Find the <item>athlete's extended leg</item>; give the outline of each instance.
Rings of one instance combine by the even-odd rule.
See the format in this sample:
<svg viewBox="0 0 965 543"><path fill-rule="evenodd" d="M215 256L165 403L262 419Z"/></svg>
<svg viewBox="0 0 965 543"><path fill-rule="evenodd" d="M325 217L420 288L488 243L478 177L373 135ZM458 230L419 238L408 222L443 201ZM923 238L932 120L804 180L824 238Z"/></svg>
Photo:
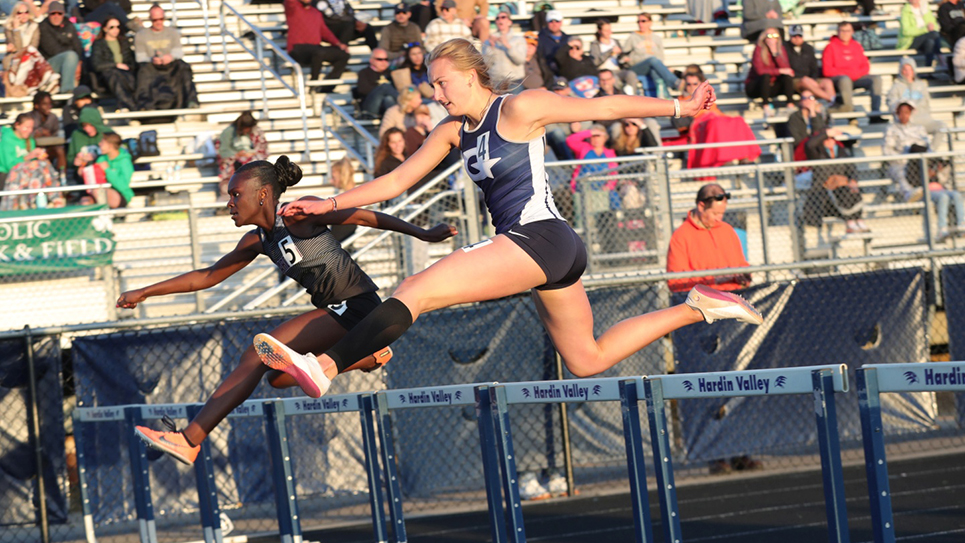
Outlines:
<svg viewBox="0 0 965 543"><path fill-rule="evenodd" d="M685 303L623 320L611 327L595 340L593 334L593 315L582 282L578 282L562 289L534 291L534 299L541 319L554 344L571 372L580 377L587 377L604 371L661 337L684 326L698 322L733 318L745 322L760 324L761 315L739 296L699 285L692 290Z"/></svg>
<svg viewBox="0 0 965 543"><path fill-rule="evenodd" d="M406 279L387 301L374 310L326 353L317 357L317 362L329 380L347 368L347 361L358 360L364 353L383 348L402 335L420 314L452 305L500 298L525 291L546 281L545 274L527 253L503 235L497 235L492 239L458 250L419 273ZM288 349L269 341L262 344L266 352L262 356L266 363L273 362L272 357L298 357L297 353L306 352L292 346ZM310 364L312 360L300 358L299 363Z"/></svg>

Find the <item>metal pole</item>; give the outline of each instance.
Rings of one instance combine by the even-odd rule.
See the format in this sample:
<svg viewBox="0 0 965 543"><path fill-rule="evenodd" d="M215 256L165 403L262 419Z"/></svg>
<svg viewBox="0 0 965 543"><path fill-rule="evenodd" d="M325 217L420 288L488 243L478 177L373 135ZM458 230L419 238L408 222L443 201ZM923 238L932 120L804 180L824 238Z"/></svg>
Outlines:
<svg viewBox="0 0 965 543"><path fill-rule="evenodd" d="M193 203L191 203L189 199L188 216L189 233L191 248L192 265L194 269L201 269L202 259L199 236L200 234L197 222L197 211ZM204 311L204 302L201 291L195 291L195 295L196 312L200 313Z"/></svg>
<svg viewBox="0 0 965 543"><path fill-rule="evenodd" d="M923 155L919 155L916 159L920 161L921 173L921 177L920 181L923 194L923 199L925 207L924 222L924 230L928 246L930 250L934 250L935 246L935 237L931 227L931 221L934 211L929 192L929 184L927 164L927 160Z"/></svg>
<svg viewBox="0 0 965 543"><path fill-rule="evenodd" d="M259 71L261 86L263 107L262 105L262 119L267 120L268 116L267 91L267 86L265 73L263 44L261 38L256 33L255 37L256 47L256 60L259 65Z"/></svg>
<svg viewBox="0 0 965 543"><path fill-rule="evenodd" d="M571 440L569 431L568 406L566 402L559 402L561 434L563 450L564 466L568 495L571 497L575 495L575 482L573 470ZM557 351L555 357L557 376L558 380L564 380L562 359Z"/></svg>
<svg viewBox="0 0 965 543"><path fill-rule="evenodd" d="M24 326L25 334L25 345L28 365L30 406L30 438L34 442L35 458L37 473L37 490L41 536L43 543L49 543L50 539L45 489L44 462L43 446L41 442L40 433L38 398L38 393L36 383L36 374L31 331L29 325Z"/></svg>
<svg viewBox="0 0 965 543"><path fill-rule="evenodd" d="M765 203L765 197L763 185L763 179L759 163L755 168L755 175L758 193L758 213L760 224L762 239L762 246L764 261L765 264L770 264L768 245L768 230L767 225L768 221L767 212L767 207ZM770 283L770 274L767 274L766 279Z"/></svg>
<svg viewBox="0 0 965 543"><path fill-rule="evenodd" d="M223 72L226 80L230 80L230 76L227 46L228 41L226 38L228 34L226 26L226 15L224 9L225 5L223 2L219 8L221 36L222 40L222 52Z"/></svg>
<svg viewBox="0 0 965 543"><path fill-rule="evenodd" d="M326 172L330 175L331 171L331 165L329 141L328 135L329 131L326 115L326 110L325 106L328 102L328 98L326 95L321 102L320 114L322 130L322 135L325 153Z"/></svg>

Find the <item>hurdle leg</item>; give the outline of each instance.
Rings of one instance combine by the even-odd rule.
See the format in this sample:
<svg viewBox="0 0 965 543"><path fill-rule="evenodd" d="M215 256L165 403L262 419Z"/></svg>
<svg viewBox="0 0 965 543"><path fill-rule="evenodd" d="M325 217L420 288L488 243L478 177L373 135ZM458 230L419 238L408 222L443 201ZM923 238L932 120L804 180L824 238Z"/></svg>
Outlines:
<svg viewBox="0 0 965 543"><path fill-rule="evenodd" d="M222 543L223 539L220 516L220 510L217 497L217 491L214 478L214 467L212 459L210 440L206 439L201 443L200 453L194 464L197 484L198 500L205 543ZM202 407L198 405L192 405L187 408L188 418L193 419Z"/></svg>
<svg viewBox="0 0 965 543"><path fill-rule="evenodd" d="M82 422L78 412L75 410L72 415L74 434L75 454L77 463L78 481L84 524L85 535L87 543L96 543L96 537L90 501L89 489L87 483L86 460L84 453L84 447L82 434L86 424Z"/></svg>
<svg viewBox="0 0 965 543"><path fill-rule="evenodd" d="M830 370L817 370L812 373L815 415L817 423L829 533L829 541L836 543L849 543L846 504L843 486L843 471L841 462L839 438L836 416L833 376Z"/></svg>
<svg viewBox="0 0 965 543"><path fill-rule="evenodd" d="M155 519L151 495L150 481L146 451L146 446L135 433L135 426L142 425L143 421L140 406L125 407L124 414L127 428L128 442L136 511L138 519L141 543L158 543Z"/></svg>
<svg viewBox="0 0 965 543"><path fill-rule="evenodd" d="M475 388L476 411L485 481L490 524L493 543L506 543L506 525L505 514L502 503L499 468L499 454L494 422L491 414L493 407L493 398L492 387L488 385L482 385Z"/></svg>
<svg viewBox="0 0 965 543"><path fill-rule="evenodd" d="M374 403L372 394L362 394L360 398L360 418L362 430L363 445L366 473L369 486L371 511L376 542L383 543L388 541L386 522L383 506L384 499L381 482L381 472L378 466L378 451L376 445L374 419L373 415Z"/></svg>
<svg viewBox="0 0 965 543"><path fill-rule="evenodd" d="M856 371L856 379L865 459L865 463L874 538L875 543L895 543L895 533L887 464L884 442L877 370L861 368Z"/></svg>
<svg viewBox="0 0 965 543"><path fill-rule="evenodd" d="M392 523L394 536L397 543L405 543L407 539L402 504L402 494L396 461L391 417L388 407L387 397L383 391L376 395L376 406L378 413L378 428L382 454L383 469L385 473L390 516Z"/></svg>
<svg viewBox="0 0 965 543"><path fill-rule="evenodd" d="M280 537L282 543L301 543L302 539L295 487L294 473L292 467L289 446L285 424L285 416L283 404L280 400L266 402L264 406L264 414L272 467Z"/></svg>
<svg viewBox="0 0 965 543"><path fill-rule="evenodd" d="M632 506L637 543L652 543L653 539L647 483L646 468L642 442L642 435L638 410L638 396L637 381L632 379L620 381L620 398L630 486Z"/></svg>
<svg viewBox="0 0 965 543"><path fill-rule="evenodd" d="M647 378L643 380L646 400L648 407L648 414L656 476L660 501L664 541L670 543L680 543L682 539L678 504L676 494L672 462L672 456L669 438L669 430L664 403L663 386L659 378L654 379Z"/></svg>
<svg viewBox="0 0 965 543"><path fill-rule="evenodd" d="M509 521L508 530L509 539L516 543L526 542L524 523L518 484L518 476L512 438L505 387L495 386L491 390L496 399L491 404L491 412L502 474L502 484L505 497L506 515Z"/></svg>

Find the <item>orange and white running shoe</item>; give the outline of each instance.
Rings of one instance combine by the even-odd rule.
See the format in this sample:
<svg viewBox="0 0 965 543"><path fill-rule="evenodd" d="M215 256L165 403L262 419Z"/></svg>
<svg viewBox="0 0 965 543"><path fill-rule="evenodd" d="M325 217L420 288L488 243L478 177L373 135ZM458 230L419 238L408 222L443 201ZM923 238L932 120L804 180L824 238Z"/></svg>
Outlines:
<svg viewBox="0 0 965 543"><path fill-rule="evenodd" d="M692 288L685 302L688 306L700 312L707 323L712 323L717 320L730 319L735 319L741 322L759 325L763 323L763 317L756 309L740 296L729 292L720 291L704 285L697 285Z"/></svg>
<svg viewBox="0 0 965 543"><path fill-rule="evenodd" d="M136 426L135 431L139 438L143 440L148 446L164 452L170 455L181 462L188 465L193 465L200 451L200 446L190 446L180 431L166 432L157 431L143 426Z"/></svg>
<svg viewBox="0 0 965 543"><path fill-rule="evenodd" d="M325 394L331 385L331 379L325 375L316 357L312 353L299 354L268 334L260 333L255 336L253 343L256 352L263 363L271 368L291 375L309 397L318 398Z"/></svg>

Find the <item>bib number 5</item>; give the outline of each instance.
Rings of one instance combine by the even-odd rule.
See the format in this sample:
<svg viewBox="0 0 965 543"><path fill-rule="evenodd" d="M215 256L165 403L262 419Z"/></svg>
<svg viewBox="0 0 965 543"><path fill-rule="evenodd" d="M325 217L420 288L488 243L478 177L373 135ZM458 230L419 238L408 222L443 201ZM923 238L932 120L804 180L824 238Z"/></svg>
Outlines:
<svg viewBox="0 0 965 543"><path fill-rule="evenodd" d="M287 236L278 242L278 248L289 267L293 266L299 262L302 261L303 257L294 242L291 236Z"/></svg>

